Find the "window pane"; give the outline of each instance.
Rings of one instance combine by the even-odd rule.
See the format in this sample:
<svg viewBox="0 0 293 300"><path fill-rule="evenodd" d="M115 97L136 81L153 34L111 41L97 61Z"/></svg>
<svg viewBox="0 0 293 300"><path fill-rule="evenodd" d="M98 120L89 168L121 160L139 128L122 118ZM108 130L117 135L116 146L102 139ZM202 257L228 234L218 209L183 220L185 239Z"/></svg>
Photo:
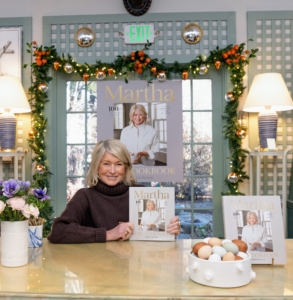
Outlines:
<svg viewBox="0 0 293 300"><path fill-rule="evenodd" d="M191 113L187 112L184 112L183 115L183 142L190 142L191 140Z"/></svg>
<svg viewBox="0 0 293 300"><path fill-rule="evenodd" d="M87 86L87 96L86 94L87 110L90 111L97 111L97 82L89 82Z"/></svg>
<svg viewBox="0 0 293 300"><path fill-rule="evenodd" d="M206 209L207 207L212 208L212 178L208 177L202 177L198 178L194 178L194 206L198 208L203 206L204 205Z"/></svg>
<svg viewBox="0 0 293 300"><path fill-rule="evenodd" d="M193 174L196 175L212 175L212 146L210 145L195 145L193 148Z"/></svg>
<svg viewBox="0 0 293 300"><path fill-rule="evenodd" d="M84 111L85 109L85 83L81 81L68 81L67 84L66 99L67 97L67 111Z"/></svg>
<svg viewBox="0 0 293 300"><path fill-rule="evenodd" d="M191 146L189 145L184 145L183 148L183 173L186 175L190 175L191 173Z"/></svg>
<svg viewBox="0 0 293 300"><path fill-rule="evenodd" d="M70 145L71 146L67 146L67 176L80 176L84 175L85 165L85 148L84 146L80 146Z"/></svg>
<svg viewBox="0 0 293 300"><path fill-rule="evenodd" d="M202 238L213 236L212 223L212 215L211 211L205 210L207 211L197 211L193 213L189 211L183 211L179 214L179 218L181 223L181 232L178 237L178 238L185 239L191 238L198 239L204 239ZM192 226L195 234L191 235L192 230Z"/></svg>
<svg viewBox="0 0 293 300"><path fill-rule="evenodd" d="M194 80L192 81L193 89L193 109L196 110L211 110L212 108L212 87L211 85L212 83L211 79L205 79L201 80Z"/></svg>
<svg viewBox="0 0 293 300"><path fill-rule="evenodd" d="M182 109L185 110L190 110L191 108L191 81L189 80L184 80L186 81L182 81Z"/></svg>
<svg viewBox="0 0 293 300"><path fill-rule="evenodd" d="M87 122L88 120L87 127L87 142L90 143L96 143L97 141L97 114L95 113L91 113L93 114L87 114Z"/></svg>
<svg viewBox="0 0 293 300"><path fill-rule="evenodd" d="M197 142L211 142L212 140L212 113L210 112L194 112L193 115L193 131L194 141Z"/></svg>
<svg viewBox="0 0 293 300"><path fill-rule="evenodd" d="M183 182L166 182L168 183L163 182L162 181L161 186L168 187L174 187L175 193L175 205L178 204L182 204L184 208L185 207L191 208L191 182L190 178L185 178L184 177Z"/></svg>
<svg viewBox="0 0 293 300"><path fill-rule="evenodd" d="M85 114L67 114L67 144L84 143L85 141Z"/></svg>
<svg viewBox="0 0 293 300"><path fill-rule="evenodd" d="M83 178L67 178L67 202L71 200L75 193L81 188L87 187L86 186L85 179Z"/></svg>

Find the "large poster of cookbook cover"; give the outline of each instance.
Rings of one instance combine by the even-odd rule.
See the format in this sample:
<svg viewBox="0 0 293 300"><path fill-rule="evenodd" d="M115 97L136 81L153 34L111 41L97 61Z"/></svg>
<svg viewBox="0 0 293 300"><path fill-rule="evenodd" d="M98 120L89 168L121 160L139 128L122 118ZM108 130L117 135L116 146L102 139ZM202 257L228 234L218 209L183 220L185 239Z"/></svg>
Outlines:
<svg viewBox="0 0 293 300"><path fill-rule="evenodd" d="M126 83L123 81L104 81L97 83L97 126L97 135L98 141L111 138L117 139L124 143L130 153L136 179L140 182L165 181L183 181L183 149L182 118L182 84L181 80L176 80L161 82L155 81L151 83L136 80Z"/></svg>
<svg viewBox="0 0 293 300"><path fill-rule="evenodd" d="M174 215L174 206L175 196L174 187L129 187L129 220L134 226L134 232L130 239L131 240L141 240L164 241L174 241L174 235L166 232L167 226Z"/></svg>
<svg viewBox="0 0 293 300"><path fill-rule="evenodd" d="M236 239L243 240L248 245L248 252L252 255L252 264L269 264L282 265L286 264L286 256L283 224L281 206L281 201L279 196L222 196L225 237L227 239Z"/></svg>

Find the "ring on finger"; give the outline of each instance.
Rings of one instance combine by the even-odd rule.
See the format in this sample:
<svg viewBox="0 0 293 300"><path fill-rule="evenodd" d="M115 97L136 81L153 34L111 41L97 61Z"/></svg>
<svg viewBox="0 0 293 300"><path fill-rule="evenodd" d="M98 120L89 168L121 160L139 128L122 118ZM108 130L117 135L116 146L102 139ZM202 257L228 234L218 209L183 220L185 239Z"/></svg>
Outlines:
<svg viewBox="0 0 293 300"><path fill-rule="evenodd" d="M178 221L178 229L182 228L181 227L181 223L182 222Z"/></svg>

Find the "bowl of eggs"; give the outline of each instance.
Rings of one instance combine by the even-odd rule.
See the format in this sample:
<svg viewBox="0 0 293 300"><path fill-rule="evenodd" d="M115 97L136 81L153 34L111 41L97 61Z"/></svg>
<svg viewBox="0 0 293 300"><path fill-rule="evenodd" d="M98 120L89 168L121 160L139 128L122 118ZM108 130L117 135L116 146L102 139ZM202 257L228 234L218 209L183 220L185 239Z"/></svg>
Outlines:
<svg viewBox="0 0 293 300"><path fill-rule="evenodd" d="M245 242L235 239L236 240L220 239L215 237L211 237L195 243L192 247L192 251L189 254L188 260L189 260L187 271L190 279L198 283L209 286L214 287L229 288L247 285L256 276L251 267L251 256L247 251L248 248Z"/></svg>

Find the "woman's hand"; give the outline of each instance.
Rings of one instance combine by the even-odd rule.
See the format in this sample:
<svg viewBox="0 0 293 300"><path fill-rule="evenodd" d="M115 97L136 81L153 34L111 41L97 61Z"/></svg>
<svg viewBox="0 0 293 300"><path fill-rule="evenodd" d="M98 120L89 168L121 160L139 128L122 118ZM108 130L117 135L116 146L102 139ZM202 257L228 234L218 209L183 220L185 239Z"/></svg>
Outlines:
<svg viewBox="0 0 293 300"><path fill-rule="evenodd" d="M136 157L134 161L133 160L133 164L139 163L138 162L142 156L144 156L148 157L148 153L146 152L138 152Z"/></svg>
<svg viewBox="0 0 293 300"><path fill-rule="evenodd" d="M259 242L254 242L251 248L251 250L254 250L258 247L256 246L261 246L261 243Z"/></svg>
<svg viewBox="0 0 293 300"><path fill-rule="evenodd" d="M156 227L156 225L154 224L150 224L148 228L148 230L153 230L151 229Z"/></svg>
<svg viewBox="0 0 293 300"><path fill-rule="evenodd" d="M166 230L168 233L178 235L180 232L181 228L179 218L178 216L174 216L171 220L167 227L167 230Z"/></svg>
<svg viewBox="0 0 293 300"><path fill-rule="evenodd" d="M129 222L123 222L119 224L119 225L112 229L108 231L106 231L106 241L110 241L117 240L121 241L128 240L133 233L134 229L133 224Z"/></svg>

